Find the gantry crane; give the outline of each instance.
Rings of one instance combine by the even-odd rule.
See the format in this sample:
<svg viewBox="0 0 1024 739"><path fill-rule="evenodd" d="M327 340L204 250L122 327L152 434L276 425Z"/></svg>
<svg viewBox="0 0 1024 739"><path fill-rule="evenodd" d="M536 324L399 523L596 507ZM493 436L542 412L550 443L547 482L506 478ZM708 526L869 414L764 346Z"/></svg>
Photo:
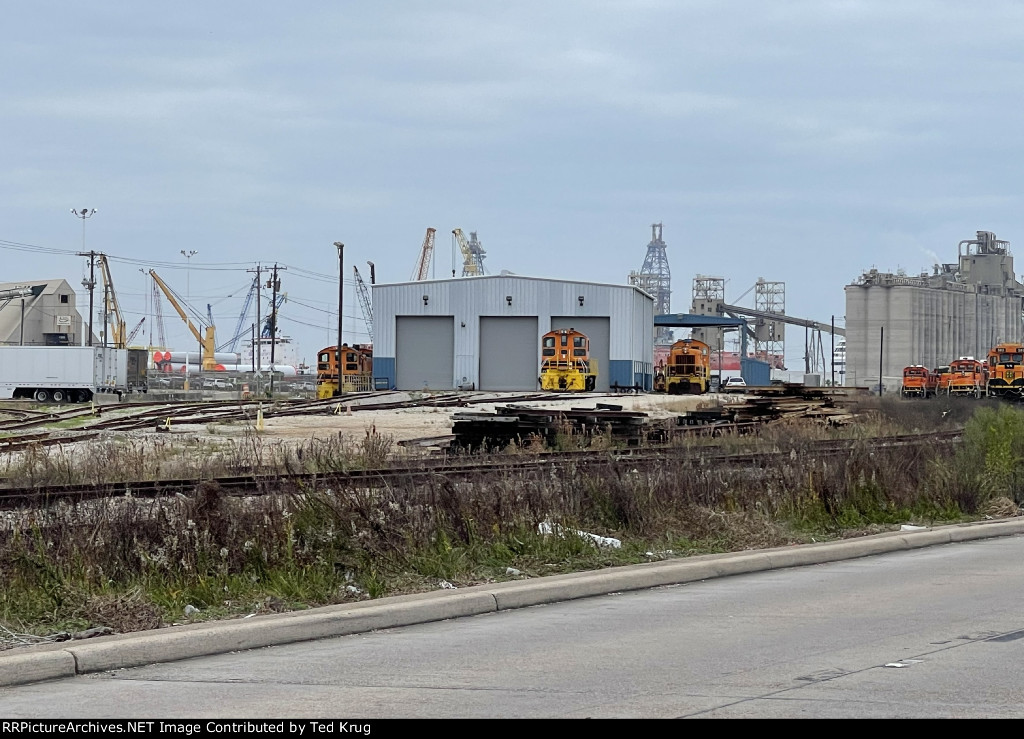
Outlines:
<svg viewBox="0 0 1024 739"><path fill-rule="evenodd" d="M106 254L99 254L98 259L104 290L104 311L105 323L110 325L110 343L114 348L123 349L127 347L126 330L126 324L122 315L115 291Z"/></svg>
<svg viewBox="0 0 1024 739"><path fill-rule="evenodd" d="M185 323L192 334L201 344L201 359L203 371L211 371L216 369L217 364L215 360L215 329L213 325L205 326L203 335L189 319L187 315L175 297L173 292L154 271L150 269L149 273L155 282L160 288L171 304Z"/></svg>
<svg viewBox="0 0 1024 739"><path fill-rule="evenodd" d="M463 257L463 267L462 276L477 276L485 274L483 266L484 251L480 243L476 238L476 232L471 232L471 241L467 242L465 236L460 228L456 228L451 232L458 245Z"/></svg>
<svg viewBox="0 0 1024 739"><path fill-rule="evenodd" d="M372 306L370 300L369 292L363 280L357 267L353 265L354 276L361 308L371 344L374 340Z"/></svg>
<svg viewBox="0 0 1024 739"><path fill-rule="evenodd" d="M418 260L411 279L418 281L427 279L434 246L436 228L427 228L425 236L420 251Z"/></svg>

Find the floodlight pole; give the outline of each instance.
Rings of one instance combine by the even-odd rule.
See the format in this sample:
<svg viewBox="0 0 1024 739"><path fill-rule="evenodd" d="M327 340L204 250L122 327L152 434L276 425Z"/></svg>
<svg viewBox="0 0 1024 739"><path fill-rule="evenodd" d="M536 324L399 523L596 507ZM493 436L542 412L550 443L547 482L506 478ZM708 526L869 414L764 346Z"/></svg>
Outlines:
<svg viewBox="0 0 1024 739"><path fill-rule="evenodd" d="M96 251L85 252L85 220L93 216L99 210L92 208L87 208L75 209L73 208L69 210L74 216L82 220L82 251L77 255L90 257L90 273L88 281L83 280L83 287L89 288L89 296L88 346L93 346L93 323L95 278L94 271Z"/></svg>

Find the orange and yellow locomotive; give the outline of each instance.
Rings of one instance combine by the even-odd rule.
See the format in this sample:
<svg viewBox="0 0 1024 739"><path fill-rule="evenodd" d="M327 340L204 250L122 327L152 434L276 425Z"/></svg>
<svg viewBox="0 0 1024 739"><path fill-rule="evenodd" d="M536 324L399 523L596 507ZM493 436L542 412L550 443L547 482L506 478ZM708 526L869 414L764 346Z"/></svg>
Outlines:
<svg viewBox="0 0 1024 739"><path fill-rule="evenodd" d="M917 397L926 398L937 395L938 375L923 365L911 365L904 368L902 374L902 382L900 390L901 397Z"/></svg>
<svg viewBox="0 0 1024 739"><path fill-rule="evenodd" d="M570 328L550 331L541 338L541 353L540 384L542 390L563 391L593 391L596 385L597 370L596 361L590 357L589 338L581 332Z"/></svg>
<svg viewBox="0 0 1024 739"><path fill-rule="evenodd" d="M664 370L664 392L671 394L702 394L708 392L710 379L710 348L706 343L690 338L675 342L671 347Z"/></svg>
<svg viewBox="0 0 1024 739"><path fill-rule="evenodd" d="M960 357L950 363L945 389L948 395L961 395L979 398L985 393L988 381L988 368L985 362L978 360L973 357ZM940 392L942 387L940 383Z"/></svg>
<svg viewBox="0 0 1024 739"><path fill-rule="evenodd" d="M989 350L987 357L988 371L988 377L986 395L991 396L1014 396L1018 397L1024 394L1024 345L1017 343L1002 343Z"/></svg>
<svg viewBox="0 0 1024 739"><path fill-rule="evenodd" d="M352 345L342 344L342 387L344 392L360 392L372 390L372 347L368 345ZM317 398L322 399L338 396L338 371L339 353L336 345L319 350L317 361Z"/></svg>

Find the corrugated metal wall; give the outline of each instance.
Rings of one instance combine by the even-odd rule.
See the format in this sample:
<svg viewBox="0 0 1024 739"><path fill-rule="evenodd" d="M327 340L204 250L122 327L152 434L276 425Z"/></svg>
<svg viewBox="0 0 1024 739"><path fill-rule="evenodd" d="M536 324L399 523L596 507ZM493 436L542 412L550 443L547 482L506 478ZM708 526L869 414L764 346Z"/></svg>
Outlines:
<svg viewBox="0 0 1024 739"><path fill-rule="evenodd" d="M618 383L649 388L653 378L653 298L632 286L576 282L506 275L373 285L375 346L374 375L382 377L381 371L394 372L395 360L401 365L401 358L396 356L396 316L452 316L454 324L453 386L473 384L480 388L480 317L537 317L537 336L534 345L534 360L539 371L541 336L551 329L551 317L607 318L609 322L608 350L610 367L600 369L614 382L613 367L627 367L616 372L622 376ZM387 374L392 385L398 379Z"/></svg>

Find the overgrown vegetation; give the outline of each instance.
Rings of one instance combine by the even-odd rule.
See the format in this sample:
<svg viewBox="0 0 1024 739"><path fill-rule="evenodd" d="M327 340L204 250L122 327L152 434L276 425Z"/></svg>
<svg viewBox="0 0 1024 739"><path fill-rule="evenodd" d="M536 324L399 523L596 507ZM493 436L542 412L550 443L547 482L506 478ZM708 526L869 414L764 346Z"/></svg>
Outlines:
<svg viewBox="0 0 1024 739"><path fill-rule="evenodd" d="M358 440L337 438L289 449L266 445L257 437L184 448L162 439L155 446L126 438L98 444L88 456L44 447L8 459L0 473L26 484L91 481L120 476L208 477L258 470L326 472L315 488L298 488L282 479L272 494L243 499L226 495L215 482L201 483L190 497L153 500L122 496L72 505L63 503L10 516L0 527L0 625L11 632L42 635L103 625L124 632L168 623L300 608L416 591L686 556L863 535L903 523L932 524L980 517L999 500L1024 501L1024 412L1012 406L983 403L913 402L871 399L860 411L864 422L839 430L793 424L769 426L755 436L683 441L657 466L634 465L627 459L574 469L537 471L520 463L534 452L519 449L504 471L457 482L436 475L427 482L371 483L359 488L345 487L329 471L382 467L393 453L392 441L370 429ZM964 427L963 441L955 446L877 447L873 437ZM707 448L770 452L757 467L700 462ZM814 442L839 435L854 441L843 453L815 452ZM598 547L592 538L574 531L621 539L622 548ZM573 440L566 436L558 443L572 449Z"/></svg>

